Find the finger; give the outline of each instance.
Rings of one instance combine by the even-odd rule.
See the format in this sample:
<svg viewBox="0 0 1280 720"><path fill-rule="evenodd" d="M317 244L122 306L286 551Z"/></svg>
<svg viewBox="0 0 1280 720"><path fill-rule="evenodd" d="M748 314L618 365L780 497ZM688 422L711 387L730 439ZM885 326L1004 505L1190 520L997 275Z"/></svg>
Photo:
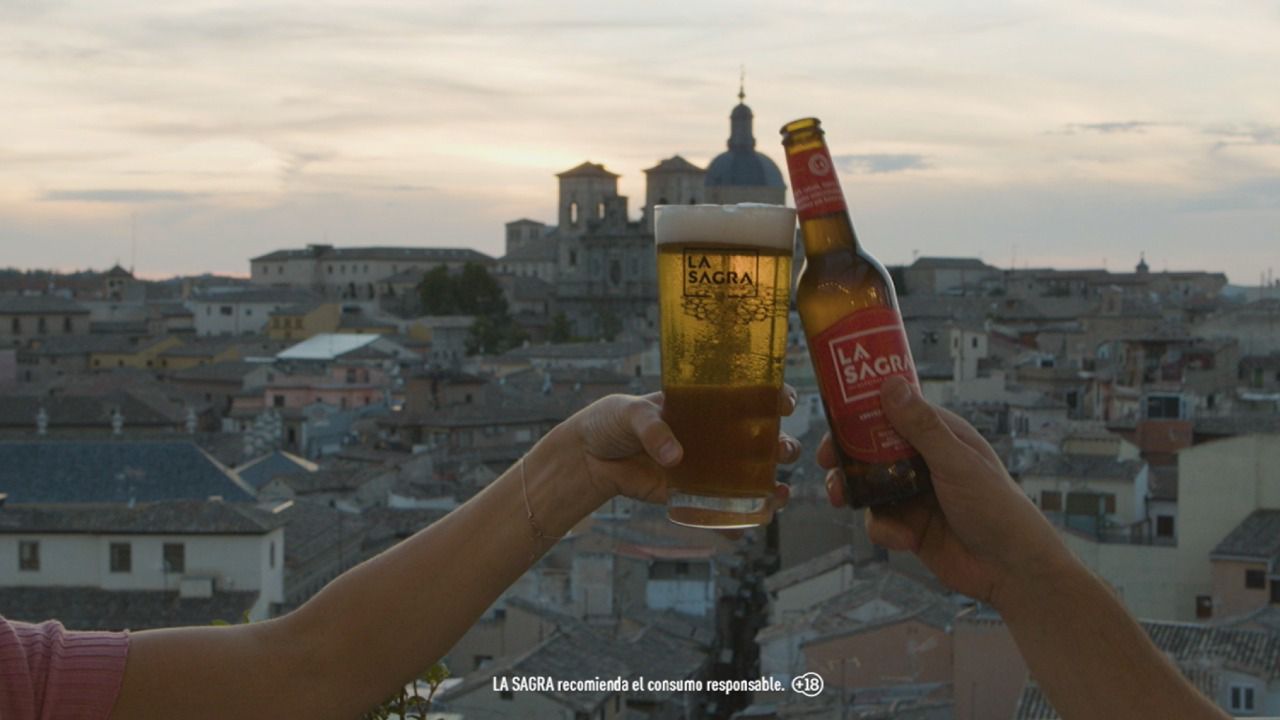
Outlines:
<svg viewBox="0 0 1280 720"><path fill-rule="evenodd" d="M677 464L683 456L683 450L671 429L661 418L658 407L642 398L630 404L627 411L627 420L630 428L648 455L662 466L669 467Z"/></svg>
<svg viewBox="0 0 1280 720"><path fill-rule="evenodd" d="M974 451L956 437L937 411L911 384L901 377L895 376L886 381L881 387L880 394L883 411L896 431L921 454L934 472L946 468L955 468L957 463L966 464L973 459Z"/></svg>
<svg viewBox="0 0 1280 720"><path fill-rule="evenodd" d="M816 460L821 467L829 469L837 466L839 462L830 433L826 433L821 441L816 454Z"/></svg>
<svg viewBox="0 0 1280 720"><path fill-rule="evenodd" d="M780 433L778 441L777 458L780 463L788 464L797 461L801 455L802 449L798 440L786 433Z"/></svg>
<svg viewBox="0 0 1280 720"><path fill-rule="evenodd" d="M997 454L991 446L974 427L959 415L943 407L937 407L936 409L949 429L964 443L989 460L997 463L1001 462Z"/></svg>
<svg viewBox="0 0 1280 720"><path fill-rule="evenodd" d="M844 494L843 473L837 469L832 469L826 474L825 483L829 500L833 506L840 507L846 505L846 499Z"/></svg>
<svg viewBox="0 0 1280 720"><path fill-rule="evenodd" d="M663 392L659 391L640 396L640 398L653 404L660 408L663 406L664 398Z"/></svg>
<svg viewBox="0 0 1280 720"><path fill-rule="evenodd" d="M784 383L780 391L779 406L779 413L783 416L789 416L793 414L798 404L798 394L795 388L789 385Z"/></svg>
<svg viewBox="0 0 1280 720"><path fill-rule="evenodd" d="M865 516L868 535L873 543L894 550L915 552L920 546L923 532L913 512L894 507L877 510L867 509Z"/></svg>

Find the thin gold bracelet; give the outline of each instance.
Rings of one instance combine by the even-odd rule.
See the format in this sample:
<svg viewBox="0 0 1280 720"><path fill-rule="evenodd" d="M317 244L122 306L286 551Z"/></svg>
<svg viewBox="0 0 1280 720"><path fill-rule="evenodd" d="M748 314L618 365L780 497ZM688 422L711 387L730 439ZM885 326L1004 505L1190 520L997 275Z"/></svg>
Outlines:
<svg viewBox="0 0 1280 720"><path fill-rule="evenodd" d="M528 521L535 537L542 540L549 541L553 544L564 538L562 536L558 537L545 535L535 520L528 494L527 481L527 473L525 467L525 460L523 456L520 461L521 471L521 477L523 496L526 508Z"/></svg>

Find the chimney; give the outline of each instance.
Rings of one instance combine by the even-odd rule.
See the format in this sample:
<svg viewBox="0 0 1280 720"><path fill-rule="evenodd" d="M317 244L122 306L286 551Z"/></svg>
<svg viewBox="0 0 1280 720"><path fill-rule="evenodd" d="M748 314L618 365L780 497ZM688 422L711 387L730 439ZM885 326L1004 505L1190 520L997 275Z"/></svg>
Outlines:
<svg viewBox="0 0 1280 720"><path fill-rule="evenodd" d="M43 405L39 409L36 418L36 428L38 436L43 436L47 435L49 420L48 414Z"/></svg>

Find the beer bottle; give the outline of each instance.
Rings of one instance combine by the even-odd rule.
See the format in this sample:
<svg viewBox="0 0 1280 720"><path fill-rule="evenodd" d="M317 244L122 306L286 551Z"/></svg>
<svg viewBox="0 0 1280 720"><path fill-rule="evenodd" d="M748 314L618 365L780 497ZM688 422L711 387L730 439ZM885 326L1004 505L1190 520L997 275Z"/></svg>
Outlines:
<svg viewBox="0 0 1280 720"><path fill-rule="evenodd" d="M930 489L930 472L922 457L891 427L881 408L878 391L882 382L896 374L919 386L891 278L882 265L859 245L819 121L812 117L789 122L781 130L805 251L805 261L797 283L796 303L809 346L832 437L845 481L845 498L852 507L875 506L900 501Z"/></svg>

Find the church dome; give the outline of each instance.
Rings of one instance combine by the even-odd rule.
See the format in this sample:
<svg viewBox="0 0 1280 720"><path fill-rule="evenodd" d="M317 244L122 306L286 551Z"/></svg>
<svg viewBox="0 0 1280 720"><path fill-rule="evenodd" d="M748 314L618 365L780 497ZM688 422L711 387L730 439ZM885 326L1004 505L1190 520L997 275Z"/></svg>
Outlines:
<svg viewBox="0 0 1280 720"><path fill-rule="evenodd" d="M705 178L705 186L744 186L786 188L783 177L777 165L767 156L754 150L756 143L753 132L753 112L743 101L746 97L741 90L739 96L740 102L731 113L731 134L727 144L728 150L715 158L708 167Z"/></svg>

